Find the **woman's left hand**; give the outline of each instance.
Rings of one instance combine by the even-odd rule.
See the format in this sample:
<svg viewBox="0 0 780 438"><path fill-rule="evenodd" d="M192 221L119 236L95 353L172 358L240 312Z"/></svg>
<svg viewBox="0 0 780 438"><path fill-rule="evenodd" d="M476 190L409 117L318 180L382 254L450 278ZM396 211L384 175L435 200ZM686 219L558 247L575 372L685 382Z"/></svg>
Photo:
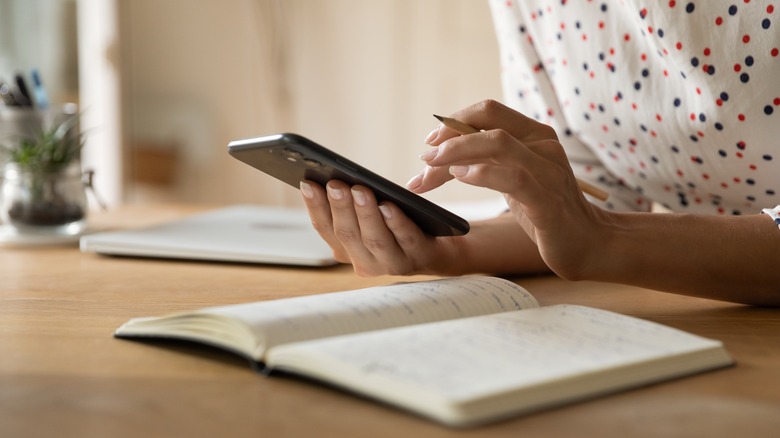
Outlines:
<svg viewBox="0 0 780 438"><path fill-rule="evenodd" d="M489 188L502 193L516 219L538 247L542 257L550 268L563 278L579 278L595 257L594 251L610 215L587 201L581 191L564 151L553 129L494 101L485 101L456 112L451 116L482 131L464 136L443 126L429 138L429 143L434 147L421 157L428 165L425 172L409 187L416 192L424 192L436 187L453 178L468 184Z"/></svg>

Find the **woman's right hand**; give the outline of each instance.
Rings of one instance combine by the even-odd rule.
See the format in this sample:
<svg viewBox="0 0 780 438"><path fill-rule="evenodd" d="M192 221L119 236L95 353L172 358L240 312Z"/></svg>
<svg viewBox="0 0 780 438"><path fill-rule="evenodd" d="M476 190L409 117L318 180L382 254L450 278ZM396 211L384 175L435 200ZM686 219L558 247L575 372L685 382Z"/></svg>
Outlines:
<svg viewBox="0 0 780 438"><path fill-rule="evenodd" d="M325 188L311 181L301 183L301 191L314 228L332 249L336 260L343 263L351 263L356 273L362 276L427 274L452 275L462 273L465 268L462 256L465 252L466 236L446 237L433 237L426 234L394 204L387 202L378 203L371 190L363 186L350 186L342 181L331 180Z"/></svg>

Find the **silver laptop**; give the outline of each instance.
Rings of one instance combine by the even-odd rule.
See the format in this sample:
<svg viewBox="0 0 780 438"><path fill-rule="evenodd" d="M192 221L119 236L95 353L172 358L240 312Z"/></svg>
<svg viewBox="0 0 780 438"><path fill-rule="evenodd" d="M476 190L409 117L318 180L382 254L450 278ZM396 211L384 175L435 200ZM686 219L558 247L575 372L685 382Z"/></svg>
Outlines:
<svg viewBox="0 0 780 438"><path fill-rule="evenodd" d="M273 207L246 205L237 205L204 213L156 226L128 230L96 233L83 236L80 240L80 251L111 255L217 261L310 266L328 266L336 264L330 249L314 230L305 211Z"/></svg>

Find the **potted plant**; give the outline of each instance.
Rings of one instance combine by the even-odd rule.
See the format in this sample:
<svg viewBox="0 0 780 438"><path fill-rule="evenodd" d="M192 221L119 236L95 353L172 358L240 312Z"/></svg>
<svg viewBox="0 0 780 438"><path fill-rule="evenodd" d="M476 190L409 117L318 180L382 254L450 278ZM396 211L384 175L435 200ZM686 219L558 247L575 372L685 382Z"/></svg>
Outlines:
<svg viewBox="0 0 780 438"><path fill-rule="evenodd" d="M79 116L75 112L49 116L50 122L46 122L46 113L37 113L39 124L26 135L19 135L2 146L3 157L2 188L0 195L0 216L4 222L23 232L69 234L78 234L85 226L87 201L80 163L80 154L85 139L79 131Z"/></svg>

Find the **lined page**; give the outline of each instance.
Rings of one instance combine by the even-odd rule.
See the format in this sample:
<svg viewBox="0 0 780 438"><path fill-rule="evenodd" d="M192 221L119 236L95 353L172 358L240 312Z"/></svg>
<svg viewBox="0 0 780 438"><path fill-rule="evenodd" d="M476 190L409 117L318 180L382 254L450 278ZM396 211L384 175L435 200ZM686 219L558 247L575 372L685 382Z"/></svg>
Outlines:
<svg viewBox="0 0 780 438"><path fill-rule="evenodd" d="M297 341L392 327L537 307L538 303L525 289L507 280L491 277L461 277L430 281L400 284L357 290L205 309L200 312L226 316L244 321L262 342L259 349Z"/></svg>
<svg viewBox="0 0 780 438"><path fill-rule="evenodd" d="M514 312L355 335L278 347L269 353L269 365L314 375L355 388L377 388L388 382L399 383L407 390L434 394L441 399L464 401L479 399L548 381L567 378L623 365L672 356L679 353L718 348L721 343L654 323L588 307L568 305L558 305L518 312ZM376 396L370 389L363 392Z"/></svg>

